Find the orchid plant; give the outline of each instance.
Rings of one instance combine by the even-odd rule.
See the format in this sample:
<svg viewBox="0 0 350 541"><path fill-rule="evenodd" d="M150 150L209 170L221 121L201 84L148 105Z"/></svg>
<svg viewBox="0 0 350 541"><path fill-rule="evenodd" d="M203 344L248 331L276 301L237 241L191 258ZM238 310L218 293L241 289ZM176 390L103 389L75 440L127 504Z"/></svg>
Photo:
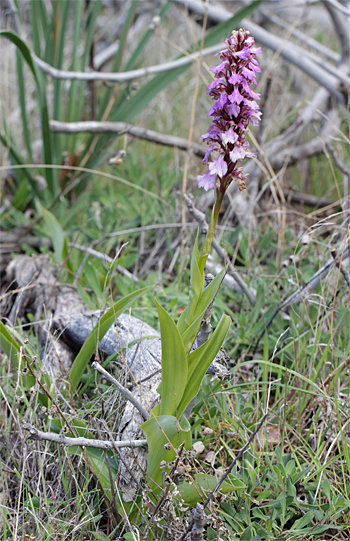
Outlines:
<svg viewBox="0 0 350 541"><path fill-rule="evenodd" d="M191 434L189 422L184 415L186 408L198 393L203 377L223 344L230 325L230 317L223 315L214 333L205 343L195 350L193 346L208 308L214 300L225 273L225 269L204 289L204 269L211 246L222 200L229 185L234 181L238 181L240 191L244 191L246 175L241 164L243 159L256 156L250 151L246 137L249 122L255 127L262 116L256 101L260 96L249 87L256 82L256 73L261 71L255 56L261 53L260 48L254 46L254 39L246 30L233 31L230 38L225 41L227 48L218 53L222 63L212 69L215 79L208 87L208 93L215 101L208 114L213 120L208 132L201 137L210 145L203 160L208 165L208 171L197 178L198 185L206 190L215 189L216 201L213 209L209 229L200 254L197 235L191 261L190 301L176 324L168 313L157 303L161 334L162 352L162 383L159 389L162 401L151 411L151 418L142 425L147 437L149 450L147 472L152 482L153 493L157 493L162 488L162 482L169 470L163 466L173 460L177 448L184 443L186 448L191 448ZM204 480L200 476L193 476L198 485L211 483L206 475Z"/></svg>

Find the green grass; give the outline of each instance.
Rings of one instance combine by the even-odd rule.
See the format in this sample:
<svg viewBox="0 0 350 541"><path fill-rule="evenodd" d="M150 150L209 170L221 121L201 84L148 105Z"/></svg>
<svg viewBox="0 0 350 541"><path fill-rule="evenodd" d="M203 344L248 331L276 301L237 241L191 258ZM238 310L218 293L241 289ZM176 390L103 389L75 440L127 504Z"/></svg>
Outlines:
<svg viewBox="0 0 350 541"><path fill-rule="evenodd" d="M191 474L221 475L244 445L264 413L268 412L268 424L232 472L244 487L216 496L208 509L206 535L209 540L286 541L346 539L350 536L349 453L350 315L348 286L335 280L324 280L309 299L274 317L270 325L265 324L280 302L303 284L330 258L330 249L344 237L348 225L346 213L329 218L330 225L312 233L310 244L301 247L300 236L319 219L296 208L289 213L282 250L278 252L279 223L272 206L265 201L255 227L248 231L232 221L220 240L250 288L256 291L257 304L253 309L245 298L222 286L212 309L212 324L215 329L224 311L232 320L225 344L231 376L223 381L205 376L190 419L193 441L203 442L204 449L198 456L185 451L182 458ZM95 167L95 174L71 173L60 183L63 151L85 155L93 137L56 135L45 142L46 159L57 169L32 168L33 143L45 129L47 94L50 90L54 117L71 121L89 117L91 101L85 84L71 83L66 93L63 82L52 86L35 72L37 108L28 113L25 62L18 56L16 89L23 128L23 140L16 140L17 126L1 126L12 163L24 165L1 183L1 195L12 203L1 215L1 228L10 232L21 226L34 226L31 233L43 241L39 250L19 242L21 251L29 255L47 254L57 268L67 259L59 279L74 285L89 308L98 310L143 287L154 286L132 305L131 313L159 330L155 298L177 320L189 300L189 259L196 233L195 228L186 230L183 247L170 274L167 270L181 243L181 228L140 230L147 226L181 222L181 188L185 156L168 148L130 139L101 137L87 166ZM153 521L150 500L137 495L121 514L118 490L118 454L85 453L51 443L30 441L22 426L23 420L48 431L59 430L59 412L83 434L109 439L103 421L116 438L125 402L87 366L82 376L79 396L66 398L41 377L38 329L31 313L10 330L31 363L36 376L48 393L42 400L37 383L30 389L23 363L18 373L10 363L15 351L1 354L0 415L1 437L0 540L137 539L166 539L166 526L172 524L167 539L174 539L192 513L172 491ZM45 2L32 2L33 18L28 46L53 64L82 70L86 65L90 44L105 8L96 1L87 9L82 1L71 2L76 18L69 19L69 5L58 1L55 10L63 9L57 50L52 48L54 18L45 11ZM196 66L159 93L157 84L153 99L133 120L134 124L187 137ZM326 154L310 159L307 180L309 194L336 199L343 194L343 178ZM70 247L69 242L92 248L112 257L123 243L127 243L117 263L132 273L137 267L138 283L109 268L108 264ZM151 64L152 35L140 37L140 49L123 59L121 66ZM201 82L195 129L195 141L207 129L205 83ZM296 116L300 97L296 98L286 113L284 107L269 132L278 135ZM195 177L201 166L200 159L190 158L189 190L197 196ZM99 86L96 106L101 117L112 89ZM285 179L302 189L300 164L288 169ZM127 155L118 167L107 166L108 159L127 144ZM118 96L111 116L126 106L127 85ZM78 175L85 176L79 185L62 198L60 192ZM165 237L147 271L141 271L161 236ZM272 119L279 92L273 88L267 109ZM39 190L35 174L47 176L49 190ZM171 39L177 40L177 26L164 15ZM81 57L66 51L74 43L85 50ZM345 163L344 137L334 143ZM106 360L104 365L112 370L115 357ZM346 135L349 121L345 117L341 129ZM186 480L186 475L179 473L176 484ZM138 232L113 235L137 227ZM281 264L294 255L294 263ZM107 407L114 397L113 410Z"/></svg>

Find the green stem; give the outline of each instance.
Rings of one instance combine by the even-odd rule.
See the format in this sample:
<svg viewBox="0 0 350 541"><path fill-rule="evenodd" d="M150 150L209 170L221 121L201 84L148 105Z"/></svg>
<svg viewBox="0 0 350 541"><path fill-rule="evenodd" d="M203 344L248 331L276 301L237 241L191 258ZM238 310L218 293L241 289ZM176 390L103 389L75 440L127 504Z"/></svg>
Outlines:
<svg viewBox="0 0 350 541"><path fill-rule="evenodd" d="M215 204L212 210L212 213L208 231L205 240L201 253L201 258L199 267L202 274L204 271L205 265L208 257L214 236L215 229L217 222L221 206L225 192L219 189L217 192L217 199Z"/></svg>

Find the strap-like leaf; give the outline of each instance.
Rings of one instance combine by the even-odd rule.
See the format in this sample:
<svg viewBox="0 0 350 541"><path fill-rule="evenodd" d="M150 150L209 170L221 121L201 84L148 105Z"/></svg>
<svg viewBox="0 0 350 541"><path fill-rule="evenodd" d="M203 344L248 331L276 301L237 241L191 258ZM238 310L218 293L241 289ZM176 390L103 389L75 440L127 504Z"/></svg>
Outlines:
<svg viewBox="0 0 350 541"><path fill-rule="evenodd" d="M115 319L137 299L152 288L154 286L149 286L128 295L117 302L107 311L96 326L92 330L74 361L69 374L71 385L76 389L81 379L81 377L90 359L94 353L97 345L101 340L115 321Z"/></svg>
<svg viewBox="0 0 350 541"><path fill-rule="evenodd" d="M155 411L155 415L172 415L177 416L177 408L180 403L186 385L187 377L187 359L185 349L179 332L176 325L171 317L160 305L156 300L160 326L162 350L162 399L160 404Z"/></svg>
<svg viewBox="0 0 350 541"><path fill-rule="evenodd" d="M192 440L190 426L186 418L182 418L180 424L174 416L160 416L156 418L152 418L141 425L142 430L145 432L147 439L149 452L148 457L147 473L154 483L150 484L155 494L159 492L162 485L163 472L168 473L170 471L160 469L160 462L164 460L167 463L175 459L175 451L172 449L177 449L185 441L185 449L190 449L192 445ZM168 451L164 447L170 441L173 447Z"/></svg>
<svg viewBox="0 0 350 541"><path fill-rule="evenodd" d="M223 315L215 331L208 341L188 355L188 369L187 384L178 408L178 415L181 415L193 398L197 395L204 376L208 368L215 358L225 340L231 321L230 317L226 315Z"/></svg>

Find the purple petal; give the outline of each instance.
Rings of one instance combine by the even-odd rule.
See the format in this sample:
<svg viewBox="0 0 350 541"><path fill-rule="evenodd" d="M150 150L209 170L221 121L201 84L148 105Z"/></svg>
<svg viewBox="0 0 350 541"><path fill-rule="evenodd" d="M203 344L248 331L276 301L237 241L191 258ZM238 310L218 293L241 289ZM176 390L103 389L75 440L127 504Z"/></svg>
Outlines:
<svg viewBox="0 0 350 541"><path fill-rule="evenodd" d="M208 90L207 94L214 89L216 89L220 86L221 82L221 80L219 79L217 79L213 81L208 85L207 90Z"/></svg>
<svg viewBox="0 0 350 541"><path fill-rule="evenodd" d="M239 92L237 88L236 86L232 94L228 96L229 99L231 103L235 103L240 104L243 100L244 99Z"/></svg>
<svg viewBox="0 0 350 541"><path fill-rule="evenodd" d="M251 70L255 72L259 72L260 74L261 70L258 64L256 65L252 63L254 62L250 62L248 65L248 66Z"/></svg>
<svg viewBox="0 0 350 541"><path fill-rule="evenodd" d="M213 175L208 172L207 174L197 176L197 183L199 188L203 187L206 192L210 189L214 188L215 184L215 175Z"/></svg>
<svg viewBox="0 0 350 541"><path fill-rule="evenodd" d="M234 144L238 139L238 136L231 127L230 129L225 132L221 134L221 139L224 144L230 143Z"/></svg>
<svg viewBox="0 0 350 541"><path fill-rule="evenodd" d="M253 54L262 54L261 49L260 47L251 47L251 49L250 49Z"/></svg>
<svg viewBox="0 0 350 541"><path fill-rule="evenodd" d="M227 170L227 164L225 161L223 156L219 156L219 158L218 158L209 164L209 170L210 174L215 175L219 175L217 176L222 177L226 174Z"/></svg>
<svg viewBox="0 0 350 541"><path fill-rule="evenodd" d="M260 94L253 91L252 89L248 88L247 92L251 98L255 99L256 100L260 100L261 96Z"/></svg>
<svg viewBox="0 0 350 541"><path fill-rule="evenodd" d="M249 100L244 98L244 105L248 108L252 110L259 110L259 107L257 103L253 100Z"/></svg>
<svg viewBox="0 0 350 541"><path fill-rule="evenodd" d="M232 116L236 117L239 115L240 111L240 107L235 103L232 104L228 103L225 107L226 112L232 117Z"/></svg>
<svg viewBox="0 0 350 541"><path fill-rule="evenodd" d="M238 58L244 59L248 58L251 54L251 50L247 47L245 47L240 51L235 53L235 56L240 57Z"/></svg>
<svg viewBox="0 0 350 541"><path fill-rule="evenodd" d="M245 44L247 47L251 47L255 42L254 38L251 36L250 36L245 40Z"/></svg>
<svg viewBox="0 0 350 541"><path fill-rule="evenodd" d="M242 80L242 76L240 74L234 73L229 77L228 82L234 85L241 82Z"/></svg>
<svg viewBox="0 0 350 541"><path fill-rule="evenodd" d="M238 160L244 159L246 152L244 148L236 146L230 153L230 158L232 162L236 162Z"/></svg>
<svg viewBox="0 0 350 541"><path fill-rule="evenodd" d="M242 75L248 79L248 80L253 81L255 78L255 73L247 68L245 66L242 70Z"/></svg>
<svg viewBox="0 0 350 541"><path fill-rule="evenodd" d="M210 69L213 73L217 73L224 70L228 68L226 59L225 61L221 63L221 64Z"/></svg>
<svg viewBox="0 0 350 541"><path fill-rule="evenodd" d="M213 150L214 148L214 144L211 144L206 151L205 154L203 161L203 162L207 163L209 159L210 154Z"/></svg>

